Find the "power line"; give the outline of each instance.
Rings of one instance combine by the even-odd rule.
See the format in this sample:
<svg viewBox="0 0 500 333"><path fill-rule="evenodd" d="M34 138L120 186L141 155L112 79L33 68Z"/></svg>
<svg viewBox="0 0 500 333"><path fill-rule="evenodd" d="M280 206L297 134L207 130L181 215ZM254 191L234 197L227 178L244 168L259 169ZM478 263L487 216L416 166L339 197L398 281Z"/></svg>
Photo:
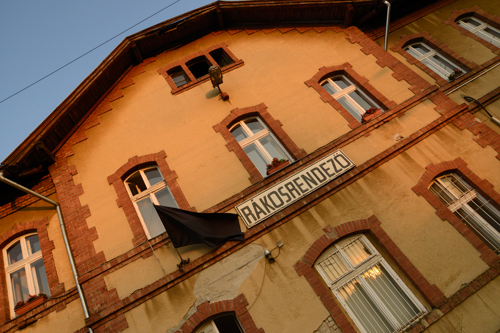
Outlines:
<svg viewBox="0 0 500 333"><path fill-rule="evenodd" d="M85 53L52 72L22 89L4 99L0 101L2 103L27 89L36 84L66 67L83 57L104 45L114 39L140 24L161 12L182 0L177 0L172 3L151 15L132 26L109 39Z"/></svg>

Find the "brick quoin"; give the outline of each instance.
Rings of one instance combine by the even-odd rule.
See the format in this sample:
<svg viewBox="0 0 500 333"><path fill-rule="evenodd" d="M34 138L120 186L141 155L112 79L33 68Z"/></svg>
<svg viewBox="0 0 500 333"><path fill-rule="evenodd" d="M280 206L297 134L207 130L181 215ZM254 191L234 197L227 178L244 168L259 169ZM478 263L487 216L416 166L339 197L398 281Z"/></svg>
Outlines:
<svg viewBox="0 0 500 333"><path fill-rule="evenodd" d="M360 75L352 69L352 65L347 62L339 66L321 67L317 73L310 79L304 82L306 85L315 89L320 94L321 98L324 102L328 103L342 115L349 123L349 127L354 128L361 126L361 123L354 118L349 111L348 111L335 99L320 85L320 82L331 76L338 75L344 75L350 79L357 87L363 91L379 105L384 109L384 111L396 106L397 105L394 101L390 101L369 83L367 78Z"/></svg>
<svg viewBox="0 0 500 333"><path fill-rule="evenodd" d="M176 333L192 333L202 324L215 315L226 313L232 313L238 318L245 332L246 333L266 333L262 328L258 329L251 316L246 308L249 304L244 294L241 294L234 299L215 302L212 303L207 301L197 306L197 310L194 314L190 316Z"/></svg>
<svg viewBox="0 0 500 333"><path fill-rule="evenodd" d="M173 62L158 70L158 73L164 77L166 81L172 89L171 93L175 95L190 89L201 84L209 80L209 76L208 74L196 79L187 66L187 62L201 56L205 56L208 61L213 65L217 65L217 63L209 53L215 50L222 48L233 61L234 62L221 68L223 74L240 67L244 65L243 60L239 59L230 51L225 42L223 42L218 44L210 46L209 48L193 53L180 60ZM189 78L191 81L178 88L168 73L168 71L179 66Z"/></svg>
<svg viewBox="0 0 500 333"><path fill-rule="evenodd" d="M251 176L249 178L252 184L262 181L264 178L244 151L229 130L237 122L250 117L259 117L266 125L269 129L285 148L292 156L296 160L303 158L307 155L305 151L297 146L282 128L282 124L279 120L275 120L267 110L267 106L263 103L262 103L255 106L243 108L234 108L227 117L218 124L214 125L213 127L216 132L220 132L221 134L228 143L226 145L229 151L233 151Z"/></svg>
<svg viewBox="0 0 500 333"><path fill-rule="evenodd" d="M132 157L114 173L108 177L108 183L113 185L118 197L117 201L118 207L122 207L129 223L134 236L133 243L135 247L147 241L147 238L137 212L125 187L124 180L134 172L140 169L150 166L158 166L177 203L181 209L192 211L196 211L196 208L190 206L181 189L177 181L178 175L170 169L166 160L167 155L163 149L161 152L145 155Z"/></svg>
<svg viewBox="0 0 500 333"><path fill-rule="evenodd" d="M459 10L454 10L450 16L443 23L451 26L458 30L462 35L469 37L473 39L492 50L495 54L500 55L500 48L488 42L482 38L464 28L457 23L460 19L467 17L474 17L495 28L500 29L500 17L490 14L484 11L478 6L473 7Z"/></svg>
<svg viewBox="0 0 500 333"><path fill-rule="evenodd" d="M469 227L466 223L462 222L454 213L449 210L447 206L432 193L429 188L434 179L440 175L447 173L454 172L461 176L464 180L482 195L499 208L500 194L494 190L493 185L487 180L481 179L467 167L466 162L461 158L454 159L456 160L441 163L436 165L432 164L427 165L425 173L421 177L418 183L412 189L417 195L422 196L436 209L436 213L442 220L446 220L462 234L464 238L470 242L480 253L480 258L486 262L489 266L493 266L500 261L500 257L495 254Z"/></svg>
<svg viewBox="0 0 500 333"><path fill-rule="evenodd" d="M326 285L314 268L314 264L321 254L323 252L337 241L343 237L364 232L368 232L375 237L380 245L383 246L388 253L399 268L419 291L429 304L435 307L443 303L447 299L437 286L431 285L403 253L382 228L381 223L375 215L373 215L367 219L358 220L344 223L335 227L328 226L324 228L325 233L312 244L305 254L294 266L295 269L299 276L304 276L331 315L334 320L341 330L343 332L354 330L350 322L339 308L341 307L331 291Z"/></svg>

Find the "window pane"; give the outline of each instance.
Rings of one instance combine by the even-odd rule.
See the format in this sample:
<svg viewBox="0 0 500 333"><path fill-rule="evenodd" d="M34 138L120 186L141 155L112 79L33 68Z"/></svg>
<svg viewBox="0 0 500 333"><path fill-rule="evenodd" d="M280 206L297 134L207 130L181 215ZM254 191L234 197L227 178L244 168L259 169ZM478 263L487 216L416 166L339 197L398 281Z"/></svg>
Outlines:
<svg viewBox="0 0 500 333"><path fill-rule="evenodd" d="M362 109L367 110L371 108L372 106L372 105L368 103L362 95L357 91L354 91L348 94L351 98L355 99L354 100Z"/></svg>
<svg viewBox="0 0 500 333"><path fill-rule="evenodd" d="M375 265L363 273L362 277L396 320L399 328L412 321L412 319L419 315L420 311L413 303L393 279L388 273L382 265Z"/></svg>
<svg viewBox="0 0 500 333"><path fill-rule="evenodd" d="M219 332L220 333L241 333L240 327L238 323L237 322L235 317L231 315L226 315L228 316L219 317L215 319L214 320L216 326Z"/></svg>
<svg viewBox="0 0 500 333"><path fill-rule="evenodd" d="M186 75L182 72L179 72L172 74L171 77L177 87L179 87L189 82Z"/></svg>
<svg viewBox="0 0 500 333"><path fill-rule="evenodd" d="M29 289L28 289L26 273L24 268L23 268L15 272L10 275L14 301L14 305L21 301L26 301L29 297Z"/></svg>
<svg viewBox="0 0 500 333"><path fill-rule="evenodd" d="M137 202L137 204L144 222L149 232L151 238L155 237L165 232L165 230L155 209L154 208L150 198L149 197Z"/></svg>
<svg viewBox="0 0 500 333"><path fill-rule="evenodd" d="M456 196L457 198L461 197L464 193L468 191L468 188L467 188L456 178L452 176L448 176L440 178L440 181L444 184L445 188L448 192L450 192Z"/></svg>
<svg viewBox="0 0 500 333"><path fill-rule="evenodd" d="M263 125L256 119L255 118L253 119L245 120L245 123L249 128L252 132L254 134L255 134L265 129Z"/></svg>
<svg viewBox="0 0 500 333"><path fill-rule="evenodd" d="M354 314L356 318L360 321L365 330L371 333L379 333L394 332L395 329L388 320L384 317L363 286L355 279L349 282L337 290L341 297Z"/></svg>
<svg viewBox="0 0 500 333"><path fill-rule="evenodd" d="M361 263L371 256L372 254L360 239L356 239L356 240L348 244L344 247L342 249L343 251L355 267Z"/></svg>
<svg viewBox="0 0 500 333"><path fill-rule="evenodd" d="M435 55L431 57L434 61L432 62L437 66L443 69L447 72L452 73L454 68L456 68L456 66L452 64L441 56L439 55Z"/></svg>
<svg viewBox="0 0 500 333"><path fill-rule="evenodd" d="M338 91L334 88L335 87L328 82L326 82L322 84L322 87L326 90L327 90L328 93L333 95L333 94L337 92Z"/></svg>
<svg viewBox="0 0 500 333"><path fill-rule="evenodd" d="M266 165L268 163L265 158L262 154L253 143L243 148L245 149L244 150L248 156L262 175L266 176L267 172Z"/></svg>
<svg viewBox="0 0 500 333"><path fill-rule="evenodd" d="M422 55L426 54L427 53L431 52L431 50L422 44L414 44L416 45L412 45L412 46L416 51Z"/></svg>
<svg viewBox="0 0 500 333"><path fill-rule="evenodd" d="M443 186L437 183L434 183L430 188L431 192L435 194L444 204L449 205L453 203L456 199L451 196L443 187Z"/></svg>
<svg viewBox="0 0 500 333"><path fill-rule="evenodd" d="M232 129L231 132L232 134L238 142L239 142L248 137L246 133L244 131L240 125L238 125Z"/></svg>
<svg viewBox="0 0 500 333"><path fill-rule="evenodd" d="M41 250L39 239L38 235L34 235L26 238L27 243L28 247L28 251L29 255L33 254Z"/></svg>
<svg viewBox="0 0 500 333"><path fill-rule="evenodd" d="M336 100L353 116L359 121L361 122L361 113L344 97L342 97Z"/></svg>
<svg viewBox="0 0 500 333"><path fill-rule="evenodd" d="M272 158L284 159L288 159L285 153L274 139L269 135L259 140L259 141L264 147L266 151L270 154Z"/></svg>
<svg viewBox="0 0 500 333"><path fill-rule="evenodd" d="M151 186L152 186L158 183L159 182L163 181L163 178L157 168L154 168L146 170L144 172Z"/></svg>
<svg viewBox="0 0 500 333"><path fill-rule="evenodd" d="M337 84L342 90L352 85L346 80L342 77L341 77L332 78L332 79L336 85Z"/></svg>
<svg viewBox="0 0 500 333"><path fill-rule="evenodd" d="M473 25L475 27L477 27L481 25L482 24L474 19L470 18L466 18L461 21L464 21L466 23Z"/></svg>
<svg viewBox="0 0 500 333"><path fill-rule="evenodd" d="M498 211L493 207L488 204L485 200L481 198L481 199L476 197L467 203L470 207L498 232L500 232L500 215Z"/></svg>
<svg viewBox="0 0 500 333"><path fill-rule="evenodd" d="M37 294L41 292L45 293L46 295L50 296L50 291L47 278L46 273L44 266L43 259L41 259L31 264L31 266L33 281L35 288L35 293Z"/></svg>
<svg viewBox="0 0 500 333"><path fill-rule="evenodd" d="M488 34L492 36L500 39L500 34L499 32L488 27L483 30L488 33Z"/></svg>
<svg viewBox="0 0 500 333"><path fill-rule="evenodd" d="M7 250L9 261L9 265L17 262L23 259L22 251L20 242L17 242Z"/></svg>
<svg viewBox="0 0 500 333"><path fill-rule="evenodd" d="M325 259L318 263L318 265L327 276L330 281L334 282L343 275L350 270L349 266L338 252L336 252Z"/></svg>
<svg viewBox="0 0 500 333"><path fill-rule="evenodd" d="M137 172L131 176L126 182L132 194L132 195L136 195L146 190L146 186L139 172Z"/></svg>
<svg viewBox="0 0 500 333"><path fill-rule="evenodd" d="M498 255L500 247L500 242L498 233L488 228L483 221L481 221L467 206L463 206L468 208L460 208L455 211L455 214L471 228L480 239L481 239L492 248Z"/></svg>
<svg viewBox="0 0 500 333"><path fill-rule="evenodd" d="M161 206L165 206L169 207L178 208L178 206L171 192L167 186L166 188L154 193L154 195L158 201Z"/></svg>

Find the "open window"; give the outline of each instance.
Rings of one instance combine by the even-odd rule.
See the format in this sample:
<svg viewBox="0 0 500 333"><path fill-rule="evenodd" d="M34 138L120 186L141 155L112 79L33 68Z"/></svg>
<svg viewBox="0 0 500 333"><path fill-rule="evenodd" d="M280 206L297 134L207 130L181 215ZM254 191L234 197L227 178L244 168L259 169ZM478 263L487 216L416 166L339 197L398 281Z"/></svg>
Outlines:
<svg viewBox="0 0 500 333"><path fill-rule="evenodd" d="M224 50L223 48L219 48L210 52L209 51L210 56L214 59L221 68L231 64L235 61L230 57L228 55Z"/></svg>
<svg viewBox="0 0 500 333"><path fill-rule="evenodd" d="M448 173L435 179L431 184L429 190L436 196L461 220L469 226L479 238L493 250L496 254L500 254L500 212L487 200L477 192L466 182L458 175L454 173Z"/></svg>
<svg viewBox="0 0 500 333"><path fill-rule="evenodd" d="M148 239L155 237L165 232L165 229L153 205L159 205L177 208L179 207L168 185L157 166L153 166L136 171L125 180L125 186L136 209L141 220L143 227Z"/></svg>
<svg viewBox="0 0 500 333"><path fill-rule="evenodd" d="M30 295L36 295L43 293L50 297L50 291L46 273L38 234L32 233L20 237L8 244L3 251L8 293L11 312L11 316L14 317L14 308L17 303L23 301L27 301Z"/></svg>
<svg viewBox="0 0 500 333"><path fill-rule="evenodd" d="M230 314L225 314L225 315L214 318L206 323L199 329L194 332L198 333L245 333L238 320L234 315Z"/></svg>
<svg viewBox="0 0 500 333"><path fill-rule="evenodd" d="M417 42L409 45L405 47L405 51L421 62L431 70L435 73L441 77L447 80L451 80L467 72L467 70L463 69L458 65L451 61L447 59L442 55L438 52L426 44L422 42Z"/></svg>
<svg viewBox="0 0 500 333"><path fill-rule="evenodd" d="M271 163L274 158L281 160L288 160L292 162L292 158L275 137L268 129L260 118L256 117L252 117L239 121L230 128L231 133L264 178L267 175L266 166Z"/></svg>
<svg viewBox="0 0 500 333"><path fill-rule="evenodd" d="M319 84L336 100L355 118L361 123L364 115L374 112L376 110L382 110L380 107L350 80L344 75L335 75L324 80Z"/></svg>
<svg viewBox="0 0 500 333"><path fill-rule="evenodd" d="M342 240L336 243L317 259L315 266L317 270L337 299L351 317L362 333L374 332L399 332L418 320L426 313L426 309L411 292L364 235L359 235Z"/></svg>
<svg viewBox="0 0 500 333"><path fill-rule="evenodd" d="M468 16L460 19L457 21L458 25L473 33L484 40L500 48L500 30L493 27L477 18L472 16Z"/></svg>
<svg viewBox="0 0 500 333"><path fill-rule="evenodd" d="M212 65L210 63L205 56L201 56L188 61L186 64L189 69L196 79L198 79L208 74L209 67Z"/></svg>

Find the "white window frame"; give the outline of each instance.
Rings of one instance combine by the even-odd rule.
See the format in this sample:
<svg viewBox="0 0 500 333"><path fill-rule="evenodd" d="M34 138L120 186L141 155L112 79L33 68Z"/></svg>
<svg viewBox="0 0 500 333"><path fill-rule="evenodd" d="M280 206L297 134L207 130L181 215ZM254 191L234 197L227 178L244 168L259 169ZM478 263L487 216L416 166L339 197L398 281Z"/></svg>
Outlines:
<svg viewBox="0 0 500 333"><path fill-rule="evenodd" d="M239 125L248 137L238 142L242 149L252 144L254 144L264 157L266 161L266 164L271 164L273 158L259 141L261 139L267 136L271 137L283 151L291 164L294 160L288 152L287 150L267 127L263 121L258 117L249 117L235 123L229 130L231 134L234 129ZM245 121L252 120L250 119L255 119L262 125L264 129L255 134L254 134L246 124ZM265 174L261 174L265 177L268 176Z"/></svg>
<svg viewBox="0 0 500 333"><path fill-rule="evenodd" d="M350 80L344 75L335 75L320 82L321 87L326 90L323 86L324 83L327 82L335 88L337 92L330 95L336 100L337 100L344 96L348 102L359 112L360 116L352 114L353 113L349 112L353 116L360 122L361 122L363 116L367 111L357 103L349 94L354 91L357 91L365 101L373 107L378 109L383 110L378 104L365 93L360 89ZM344 80L351 85L346 88L342 89L334 82L333 78L340 78Z"/></svg>
<svg viewBox="0 0 500 333"><path fill-rule="evenodd" d="M477 199L482 203L481 207L486 206L494 215L487 214L500 226L500 212L483 197L474 190L471 186L455 173L449 173L436 178L430 185L429 188L433 194L437 196L443 203L465 223L477 233L482 236L483 239L495 253L500 254L500 233L489 223L469 204L473 199ZM448 177L453 184L458 183L468 190L464 190L455 185L452 188L442 180ZM445 191L448 196L452 198L451 202L437 192L435 185L441 190ZM465 217L457 210L462 209L467 213ZM459 195L456 191L461 193ZM482 229L483 231L479 230L478 228Z"/></svg>
<svg viewBox="0 0 500 333"><path fill-rule="evenodd" d="M445 57L425 43L421 42L416 42L418 43L413 43L405 47L405 51L411 55L415 57L416 56L408 51L409 50L414 52L418 55L416 59L422 62L429 68L434 72L443 78L449 81L449 76L454 73L453 68L454 69L459 69L463 74L468 72L467 71L452 61L451 61ZM453 69L449 70L446 69L441 66L440 63L433 58L435 56L441 58L452 65ZM413 47L416 45L421 45L425 47L431 51L423 53L419 50ZM424 61L428 61L428 64L424 63Z"/></svg>
<svg viewBox="0 0 500 333"><path fill-rule="evenodd" d="M30 233L17 238L4 247L3 254L7 284L8 296L9 300L11 317L16 317L14 309L16 305L14 302L14 297L12 289L12 284L10 276L13 273L23 268L25 269L27 283L30 295L38 295L40 292L40 287L38 286L38 282L35 278L31 268L31 264L43 258L41 249L35 253L29 254L29 246L26 238L39 234L36 233ZM9 265L8 251L16 242L20 242L23 258L23 259L13 264ZM50 297L50 292L46 295Z"/></svg>
<svg viewBox="0 0 500 333"><path fill-rule="evenodd" d="M395 332L401 331L417 321L427 313L427 310L398 276L378 251L373 246L364 235L357 235L344 240L333 245L323 254L318 259L315 265L316 269L332 291L337 299L353 320L362 333L369 333L355 313L345 301L339 290L353 281L356 280L360 283L370 296L370 300L374 302L377 308L392 325L397 328ZM374 293L369 285L360 277L368 271L372 270L377 265L381 265L413 304L420 312L409 322L399 328L397 321L375 293ZM332 256L339 254L343 262L348 268L344 274L332 281L320 265L322 261ZM357 241L361 241L364 246L371 252L371 255L355 265L349 260L343 249Z"/></svg>
<svg viewBox="0 0 500 333"><path fill-rule="evenodd" d="M160 169L156 166L149 166L134 172L129 176L125 179L124 184L127 191L130 197L138 215L144 230L148 239L154 238L150 234L149 230L145 222L137 203L148 196L151 200L154 205L161 205L155 195L155 193L165 188L169 191L176 205L176 206L172 208L179 208L177 203L175 197L169 187ZM135 195L133 195L131 191L127 182L130 178L137 174L139 173L146 186L146 190ZM151 169L157 169L163 180L151 186L150 182L144 172ZM162 225L165 233L166 231Z"/></svg>
<svg viewBox="0 0 500 333"><path fill-rule="evenodd" d="M481 38L490 43L500 48L500 39L484 30L488 29L488 28L495 31L500 34L500 30L491 26L477 18L472 16L468 16L461 19L457 21L457 24ZM468 19L476 21L479 25L477 27L463 20Z"/></svg>

